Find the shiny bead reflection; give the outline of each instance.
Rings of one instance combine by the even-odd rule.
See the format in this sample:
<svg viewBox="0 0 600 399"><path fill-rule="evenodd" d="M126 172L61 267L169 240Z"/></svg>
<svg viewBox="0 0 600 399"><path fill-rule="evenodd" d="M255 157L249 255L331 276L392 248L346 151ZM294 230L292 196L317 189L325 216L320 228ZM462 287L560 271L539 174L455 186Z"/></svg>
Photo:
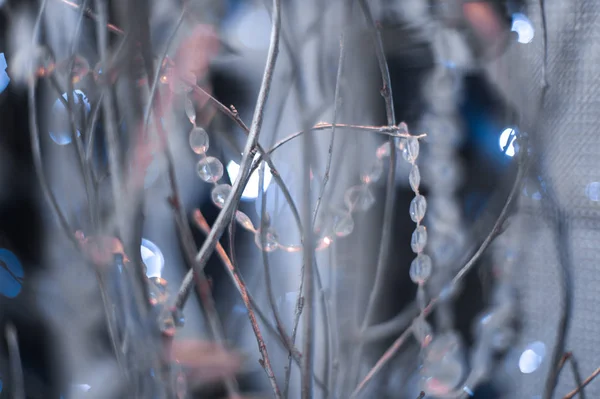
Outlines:
<svg viewBox="0 0 600 399"><path fill-rule="evenodd" d="M403 157L407 162L414 163L418 157L419 153L420 145L418 139L414 137L410 137L406 139L404 147L402 149L402 153Z"/></svg>
<svg viewBox="0 0 600 399"><path fill-rule="evenodd" d="M381 178L384 169L383 166L383 162L378 157L371 166L369 170L362 174L361 175L361 181L366 184L371 184L377 181Z"/></svg>
<svg viewBox="0 0 600 399"><path fill-rule="evenodd" d="M211 194L211 198L213 202L217 207L222 208L231 192L232 188L229 184L222 184L215 186L212 190Z"/></svg>
<svg viewBox="0 0 600 399"><path fill-rule="evenodd" d="M354 228L354 222L351 213L347 213L340 216L335 220L333 228L335 234L339 237L343 237L347 236L351 234Z"/></svg>
<svg viewBox="0 0 600 399"><path fill-rule="evenodd" d="M251 231L255 231L254 225L253 224L249 216L244 213L240 211L236 211L235 216L237 222L244 228Z"/></svg>
<svg viewBox="0 0 600 399"><path fill-rule="evenodd" d="M421 372L423 389L428 395L439 396L448 394L459 386L463 379L466 370L462 350L462 344L459 336L456 333L450 332L436 336L426 350L423 366Z"/></svg>
<svg viewBox="0 0 600 399"><path fill-rule="evenodd" d="M427 321L423 315L420 315L413 320L412 325L412 332L415 338L423 348L424 347L428 346L431 341L433 337L433 333L431 325Z"/></svg>
<svg viewBox="0 0 600 399"><path fill-rule="evenodd" d="M206 182L215 183L222 178L224 171L223 165L220 160L214 157L206 157L198 162L197 167L197 171L198 175L202 180Z"/></svg>
<svg viewBox="0 0 600 399"><path fill-rule="evenodd" d="M201 155L207 152L209 148L209 137L207 133L203 128L199 127L194 127L189 134L189 143L194 153Z"/></svg>
<svg viewBox="0 0 600 399"><path fill-rule="evenodd" d="M411 247L414 253L419 253L423 251L427 242L427 231L425 226L420 225L412 232L411 243Z"/></svg>
<svg viewBox="0 0 600 399"><path fill-rule="evenodd" d="M345 194L344 201L346 205L350 210L355 211L367 211L375 202L375 198L368 186L359 185L361 186L354 186L348 189Z"/></svg>
<svg viewBox="0 0 600 399"><path fill-rule="evenodd" d="M192 101L188 96L185 100L184 105L185 112L191 124L195 125L196 121L196 111L194 105ZM203 151L206 152L206 150Z"/></svg>
<svg viewBox="0 0 600 399"><path fill-rule="evenodd" d="M409 274L411 279L414 283L421 284L425 283L431 275L432 271L432 261L430 257L426 254L420 253L412 262L410 267Z"/></svg>
<svg viewBox="0 0 600 399"><path fill-rule="evenodd" d="M411 189L415 192L418 192L420 184L421 177L420 175L420 171L418 165L414 164L413 164L410 172L409 173L409 181Z"/></svg>
<svg viewBox="0 0 600 399"><path fill-rule="evenodd" d="M427 207L427 203L425 197L421 195L416 195L411 202L410 205L409 211L411 219L416 223L418 223L424 218L426 211Z"/></svg>
<svg viewBox="0 0 600 399"><path fill-rule="evenodd" d="M269 228L264 235L264 240L261 236L260 230L256 231L255 236L255 243L259 249L261 249L266 252L272 252L278 249L278 239L277 235L273 229Z"/></svg>

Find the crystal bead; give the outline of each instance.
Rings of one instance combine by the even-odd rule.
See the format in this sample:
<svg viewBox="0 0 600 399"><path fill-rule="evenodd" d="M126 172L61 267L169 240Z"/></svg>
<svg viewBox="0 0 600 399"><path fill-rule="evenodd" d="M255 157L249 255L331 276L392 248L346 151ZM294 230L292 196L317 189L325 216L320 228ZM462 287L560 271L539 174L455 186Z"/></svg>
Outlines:
<svg viewBox="0 0 600 399"><path fill-rule="evenodd" d="M436 336L426 350L421 371L422 378L422 387L426 394L434 396L442 396L447 395L458 387L463 380L466 368L462 351L462 344L459 336L453 332L449 332Z"/></svg>
<svg viewBox="0 0 600 399"><path fill-rule="evenodd" d="M240 211L236 211L235 216L236 220L241 226L247 230L251 231L255 231L256 230L249 216L244 213ZM230 188L229 191L231 190Z"/></svg>
<svg viewBox="0 0 600 399"><path fill-rule="evenodd" d="M354 228L354 222L351 213L346 213L337 218L334 224L333 229L335 234L339 237L343 237L347 236L351 234Z"/></svg>
<svg viewBox="0 0 600 399"><path fill-rule="evenodd" d="M410 172L409 173L409 181L411 189L416 193L419 189L421 176L420 177L420 173L418 165L414 164L413 164Z"/></svg>
<svg viewBox="0 0 600 399"><path fill-rule="evenodd" d="M413 282L417 284L421 284L425 283L430 276L432 272L432 261L430 257L424 253L420 253L412 262L409 271L410 277Z"/></svg>
<svg viewBox="0 0 600 399"><path fill-rule="evenodd" d="M416 223L421 222L425 215L427 207L427 203L425 197L422 195L416 195L411 202L410 205L409 211L411 219Z"/></svg>
<svg viewBox="0 0 600 399"><path fill-rule="evenodd" d="M203 128L194 126L196 127L192 128L189 134L189 143L194 153L199 154L204 154L209 148L209 137L207 133Z"/></svg>
<svg viewBox="0 0 600 399"><path fill-rule="evenodd" d="M420 225L412 232L411 243L411 247L414 253L419 253L423 251L427 242L427 231L426 226Z"/></svg>
<svg viewBox="0 0 600 399"><path fill-rule="evenodd" d="M347 190L345 194L344 201L347 207L352 211L365 211L369 209L375 202L375 198L370 190L368 186L362 185L358 185L352 187Z"/></svg>
<svg viewBox="0 0 600 399"><path fill-rule="evenodd" d="M271 227L265 233L264 239L261 238L261 233L258 229L255 234L255 244L261 249L265 252L273 252L279 247L277 234L275 232Z"/></svg>
<svg viewBox="0 0 600 399"><path fill-rule="evenodd" d="M391 146L389 141L386 141L385 143L378 147L377 151L376 152L376 157L381 160L382 159L390 156L391 150Z"/></svg>
<svg viewBox="0 0 600 399"><path fill-rule="evenodd" d="M231 192L232 188L229 184L219 184L213 188L211 194L211 198L213 202L217 207L222 208L224 205ZM236 214L236 220L237 218L237 212Z"/></svg>
<svg viewBox="0 0 600 399"><path fill-rule="evenodd" d="M197 167L197 172L199 176L202 180L206 182L210 182L214 183L221 179L223 175L224 171L224 167L220 160L214 157L205 157L198 162Z"/></svg>
<svg viewBox="0 0 600 399"><path fill-rule="evenodd" d="M403 150L402 148L402 153L404 158L407 162L414 163L418 157L419 153L420 145L418 139L415 137L406 138L405 144Z"/></svg>
<svg viewBox="0 0 600 399"><path fill-rule="evenodd" d="M403 153L406 147L407 143L407 139L404 137L400 137L396 142L396 148L402 153Z"/></svg>
<svg viewBox="0 0 600 399"><path fill-rule="evenodd" d="M189 97L186 97L184 105L186 115L190 121L191 124L195 125L196 123L196 111L194 105L192 101Z"/></svg>
<svg viewBox="0 0 600 399"><path fill-rule="evenodd" d="M433 338L433 334L431 326L427 321L423 315L420 315L414 319L412 323L412 332L416 340L420 343L422 347L427 347Z"/></svg>
<svg viewBox="0 0 600 399"><path fill-rule="evenodd" d="M375 182L380 179L383 173L383 163L381 159L377 158L375 162L367 172L361 174L361 181L366 184L370 184Z"/></svg>

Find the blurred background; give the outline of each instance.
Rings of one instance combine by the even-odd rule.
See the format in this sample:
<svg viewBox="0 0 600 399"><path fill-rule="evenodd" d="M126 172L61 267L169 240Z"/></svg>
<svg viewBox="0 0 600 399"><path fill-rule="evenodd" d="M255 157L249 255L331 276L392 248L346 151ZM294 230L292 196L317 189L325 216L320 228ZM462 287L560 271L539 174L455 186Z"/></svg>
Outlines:
<svg viewBox="0 0 600 399"><path fill-rule="evenodd" d="M416 332L360 394L369 398L417 398L422 390L430 397L451 398L467 393L476 398L562 398L577 387L576 373L584 379L600 366L596 317L597 203L600 198L596 100L598 96L596 67L599 6L588 0L540 2L523 0L453 1L380 0L367 2L380 37L390 74L395 120L406 123L411 134L428 134L420 143L421 194L426 198L427 253L433 260L433 272L423 291L428 299L438 296L489 235L516 186L502 231L448 298L428 318L433 337L458 337L459 355L445 347L437 360L445 366L438 376L427 368L428 353ZM34 169L26 85L15 69L21 47L30 42L38 1L0 1L0 319L17 327L27 398L129 397L103 389L119 372L93 362L111 357L101 306L93 273L79 262L46 202ZM330 348L325 323L334 333L340 367L336 392L328 397L348 398L370 369L418 315L417 286L408 275L413 258L411 239L415 225L409 212L415 194L409 184L410 163L399 153L395 169L393 213L385 212L387 161L380 165L387 135L338 127L335 131L331 171L321 206L316 239L334 237L334 242L314 257L324 288L315 301L315 373L326 375ZM259 141L264 148L320 122L376 126L388 125L375 43L359 2L309 0L304 2L282 1L279 53ZM168 56L177 63L193 65L196 84L251 125L270 42L273 5L262 1L140 1L107 2L111 49L117 48L126 31L140 29L156 61L172 39ZM78 159L65 105L51 79L39 79L36 95L40 144L48 183L73 230L90 231L85 182L76 170ZM280 249L267 253L271 271L271 289L285 329L292 334L303 254L292 249L301 243L293 212L267 167L262 188L258 172L251 176L239 206L257 230L261 225L262 199ZM143 178L142 256L150 277L163 277L172 300L189 267L181 248L169 202L168 164L159 149L152 149ZM244 354L246 361L237 375L241 391L271 397L245 306L217 255L210 257L206 268L226 344ZM164 120L185 213L199 209L212 226L218 215L210 185L197 178L198 154L190 149L186 96L160 83L166 110ZM232 184L236 179L246 138L242 128L195 91L192 98L196 123L206 131L211 142L207 153L223 164L222 184ZM88 2L75 49L86 72L74 86L74 105L85 121L100 98L95 2ZM257 304L274 324L257 235L237 226L232 244L227 231L220 243L234 247L236 264ZM80 2L48 0L40 40L53 50L55 60L67 58ZM300 137L281 146L271 157L297 206L302 204L305 151ZM318 200L328 164L331 128L311 132L310 195L313 207ZM194 293L184 308L185 324L176 331L175 339L213 340L197 297ZM352 215L350 231L327 236L329 223L345 215L348 189L367 185L371 193L365 211ZM482 344L481 326L498 303L517 303L490 344ZM262 320L263 333L277 379L283 384L288 354ZM117 124L126 157L134 155L137 113L123 111ZM117 110L148 99L148 90L115 84ZM100 172L108 168L104 120L98 119L93 157ZM579 368L564 366L553 395L545 388L559 357L571 351ZM6 342L2 342L0 397L13 397ZM222 384L211 382L190 390L189 397L227 397ZM114 212L108 179L100 185L101 218L109 221ZM375 286L381 241L391 242L384 259L385 278ZM293 365L289 397L300 397L299 368ZM360 331L374 288L377 293L368 329ZM320 295L337 304L333 316L323 314ZM475 386L464 385L473 370L485 369ZM337 82L341 36L345 51L342 78ZM600 396L600 389L593 381L584 390L587 398ZM206 236L192 223L194 241L199 249ZM185 5L185 19L173 39L170 35ZM485 361L477 357L482 346L495 348ZM301 321L296 340L298 349L303 338ZM529 159L524 178L519 175L525 158ZM312 397L327 397L316 386ZM381 232L386 222L392 225L389 235ZM144 88L148 76L138 76ZM362 354L354 371L357 350Z"/></svg>

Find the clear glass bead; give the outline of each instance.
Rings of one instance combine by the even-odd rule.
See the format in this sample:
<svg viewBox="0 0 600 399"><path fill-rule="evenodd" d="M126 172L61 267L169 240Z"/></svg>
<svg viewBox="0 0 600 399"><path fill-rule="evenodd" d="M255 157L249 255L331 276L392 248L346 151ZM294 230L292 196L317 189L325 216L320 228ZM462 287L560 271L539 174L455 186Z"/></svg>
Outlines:
<svg viewBox="0 0 600 399"><path fill-rule="evenodd" d="M377 158L375 162L371 166L369 170L361 174L361 181L366 184L371 184L379 180L383 173L384 167L383 163L381 159Z"/></svg>
<svg viewBox="0 0 600 399"><path fill-rule="evenodd" d="M386 141L385 143L378 147L377 151L376 152L376 157L381 160L382 159L390 156L391 150L391 146L389 141Z"/></svg>
<svg viewBox="0 0 600 399"><path fill-rule="evenodd" d="M189 134L189 143L194 153L199 154L203 154L207 152L209 148L209 137L207 133L203 128L194 126L196 127L192 128Z"/></svg>
<svg viewBox="0 0 600 399"><path fill-rule="evenodd" d="M466 370L460 337L455 332L447 332L436 336L426 350L421 371L422 381L422 388L426 394L434 396L441 396L446 395L458 388L462 381Z"/></svg>
<svg viewBox="0 0 600 399"><path fill-rule="evenodd" d="M409 212L411 218L415 223L419 223L424 218L427 208L427 204L426 200L424 196L419 194L414 197L410 204Z"/></svg>
<svg viewBox="0 0 600 399"><path fill-rule="evenodd" d="M265 232L264 243L262 242L261 233L258 229L255 234L255 243L259 249L261 249L266 252L272 252L278 249L279 244L278 243L278 237L275 231L271 227Z"/></svg>
<svg viewBox="0 0 600 399"><path fill-rule="evenodd" d="M364 185L359 185L351 187L347 190L345 194L344 201L347 207L352 211L365 211L369 209L375 202L375 198L368 186Z"/></svg>
<svg viewBox="0 0 600 399"><path fill-rule="evenodd" d="M424 253L420 253L412 262L410 267L409 274L412 281L417 284L424 284L431 275L433 266L432 265L432 261L430 257Z"/></svg>
<svg viewBox="0 0 600 399"><path fill-rule="evenodd" d="M412 323L412 332L416 340L420 343L422 347L427 347L432 340L433 336L432 326L427 322L424 316L420 315L414 319Z"/></svg>
<svg viewBox="0 0 600 399"><path fill-rule="evenodd" d="M339 237L345 237L351 234L354 228L354 222L351 213L348 213L341 215L335 220L333 228L335 234Z"/></svg>
<svg viewBox="0 0 600 399"><path fill-rule="evenodd" d="M213 188L211 194L211 198L213 202L217 207L222 208L224 205L231 192L232 188L229 184L219 184ZM237 212L236 214L236 220L237 218Z"/></svg>
<svg viewBox="0 0 600 399"><path fill-rule="evenodd" d="M423 251L427 243L427 231L426 226L420 225L412 232L411 243L411 247L414 253L419 253Z"/></svg>
<svg viewBox="0 0 600 399"><path fill-rule="evenodd" d="M235 216L236 220L241 226L247 230L251 231L255 231L256 230L249 216L244 213L240 211L236 211ZM231 189L230 187L229 192Z"/></svg>
<svg viewBox="0 0 600 399"><path fill-rule="evenodd" d="M420 145L418 139L414 137L406 138L404 148L403 146L402 153L404 158L407 162L414 163L418 157L419 153Z"/></svg>
<svg viewBox="0 0 600 399"><path fill-rule="evenodd" d="M413 164L410 172L409 173L409 181L411 189L415 192L418 192L420 184L421 177L420 175L420 171L418 165L414 164Z"/></svg>
<svg viewBox="0 0 600 399"><path fill-rule="evenodd" d="M197 172L199 176L203 181L208 182L214 183L220 180L223 175L224 171L224 167L220 160L215 157L205 157L198 162L197 167Z"/></svg>
<svg viewBox="0 0 600 399"><path fill-rule="evenodd" d="M195 125L196 123L196 111L194 105L192 101L189 97L186 97L184 105L186 115L190 121L191 124Z"/></svg>

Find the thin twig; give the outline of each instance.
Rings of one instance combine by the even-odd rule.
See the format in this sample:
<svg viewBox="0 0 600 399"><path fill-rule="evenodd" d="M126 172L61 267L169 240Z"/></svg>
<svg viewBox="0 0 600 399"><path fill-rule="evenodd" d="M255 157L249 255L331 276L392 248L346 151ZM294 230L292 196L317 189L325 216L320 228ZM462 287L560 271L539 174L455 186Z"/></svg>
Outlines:
<svg viewBox="0 0 600 399"><path fill-rule="evenodd" d="M519 169L511 190L507 198L506 202L497 219L491 231L478 249L466 263L450 283L450 289L458 286L468 271L474 266L493 240L500 232L503 225L508 215L508 211L520 189L524 175L528 169L528 157L525 155L527 150L523 148L523 154L519 165ZM362 387L380 371L382 365L394 356L399 349L401 345L398 341L412 330L412 327L408 327L390 348L385 353L367 375L358 387ZM440 298L435 296L428 304L422 312L423 317L428 316L434 309Z"/></svg>
<svg viewBox="0 0 600 399"><path fill-rule="evenodd" d="M44 168L41 153L41 149L37 119L37 111L35 95L35 90L36 80L32 75L29 79L28 92L29 120L30 137L31 143L34 166L38 180L42 189L43 194L49 206L56 216L62 229L69 240L74 244L75 248L80 248L74 235L74 231L69 224L66 218L61 210L53 193L49 186L44 173ZM32 48L36 47L38 39L41 21L45 8L47 4L47 0L43 0L40 6L33 31L32 40ZM28 74L33 71L31 63L28 67Z"/></svg>
<svg viewBox="0 0 600 399"><path fill-rule="evenodd" d="M322 183L318 198L316 202L313 217L313 229L316 222L320 205L330 176L331 164L332 166L333 150L335 141L336 125L338 113L340 97L340 89L345 57L345 29L340 36L340 48L337 73L336 79L334 99L334 107L332 119L332 126L330 143L329 145L327 161Z"/></svg>
<svg viewBox="0 0 600 399"><path fill-rule="evenodd" d="M385 200L382 233L376 270L375 281L371 289L363 322L360 328L361 333L367 328L372 321L378 297L384 285L387 274L387 268L392 237L393 219L395 204L395 190L396 151L391 150ZM374 43L376 54L383 84L381 93L385 101L387 122L390 127L396 125L390 75L381 37L366 0L358 0ZM350 368L350 383L354 384L358 376L364 343L360 341ZM394 148L394 139L390 137L389 142L392 149Z"/></svg>
<svg viewBox="0 0 600 399"><path fill-rule="evenodd" d="M580 386L573 390L563 397L563 399L571 399L577 395L581 390L595 379L600 373L600 367L599 367L588 377L582 382Z"/></svg>
<svg viewBox="0 0 600 399"><path fill-rule="evenodd" d="M358 385L350 397L352 399L357 397L366 386L381 369L391 360L392 360L397 352L412 332L412 328L408 328L403 334L399 336L396 340L386 351L367 374L364 378Z"/></svg>
<svg viewBox="0 0 600 399"><path fill-rule="evenodd" d="M157 129L166 160L171 193L170 202L173 212L179 237L182 243L185 259L194 271L196 262L195 255L197 248L194 242L193 235L183 207L181 203L172 153L169 146L167 135L163 128L159 117L154 113ZM195 273L198 283L200 301L213 338L220 343L225 342L210 286L203 270L196 270ZM144 113L144 130L146 130L154 100L158 94L157 89L160 71L155 71L149 100ZM171 44L184 19L185 9L183 9L170 36L159 64L164 60ZM238 393L237 383L234 378L226 378L224 381L229 397L234 398Z"/></svg>
<svg viewBox="0 0 600 399"><path fill-rule="evenodd" d="M216 252L224 264L229 275L237 289L247 310L248 316L257 341L258 348L262 358L261 364L270 382L276 397L281 399L281 393L277 384L268 354L266 345L261 332L251 303L250 296L245 285L222 245L218 242L216 246ZM199 210L194 210L194 220L199 228L207 235L210 233L210 226L202 214Z"/></svg>
<svg viewBox="0 0 600 399"><path fill-rule="evenodd" d="M580 390L580 399L585 399L586 397L583 387L583 382L581 378L581 374L579 370L578 364L573 355L572 352L568 352L563 355L560 361L557 368L559 373L561 372L567 360L570 364L575 384Z"/></svg>
<svg viewBox="0 0 600 399"><path fill-rule="evenodd" d="M273 0L274 7L271 37L267 61L251 126L240 165L240 171L233 185L232 190L216 220L210 233L196 256L195 270L201 271L215 248L218 240L220 238L232 217L245 187L244 183L249 178L249 174L263 120L265 105L270 89L275 65L278 53L278 49L280 25L280 0ZM185 293L190 284L191 273L187 273L177 298L177 304L180 308L185 301Z"/></svg>
<svg viewBox="0 0 600 399"><path fill-rule="evenodd" d="M23 373L16 329L12 323L8 323L5 328L5 334L8 348L10 367L12 386L12 397L15 399L25 399L25 388L24 384Z"/></svg>

